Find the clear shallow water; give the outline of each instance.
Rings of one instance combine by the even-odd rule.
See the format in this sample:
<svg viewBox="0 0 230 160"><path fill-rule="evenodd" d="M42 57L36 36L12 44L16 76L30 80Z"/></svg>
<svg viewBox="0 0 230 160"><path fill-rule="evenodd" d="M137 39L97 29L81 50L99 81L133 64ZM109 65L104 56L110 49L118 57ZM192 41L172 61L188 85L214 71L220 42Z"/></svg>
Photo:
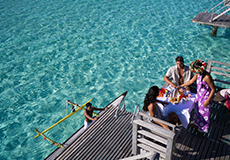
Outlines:
<svg viewBox="0 0 230 160"><path fill-rule="evenodd" d="M173 0L166 1L126 0L99 0L93 1L85 0L73 1L69 0L61 1L34 0L12 1L0 0L0 98L1 106L0 111L1 115L0 132L1 143L0 152L0 159L43 159L57 148L39 137L34 139L35 134L34 129L38 127L38 131L43 131L58 121L66 115L65 100L70 100L81 105L93 97L92 103L97 107L104 107L111 101L125 91L129 90L126 100L127 111L133 112L136 105L142 105L145 94L152 85L162 86L164 84L163 77L169 67L175 64L174 58L179 55L184 55L186 65L198 58L207 61L211 59L229 63L230 55L230 29L218 29L217 37L210 36L211 28L207 26L200 26L190 21L200 12L210 9L220 1L207 0L191 2L187 0L183 1ZM68 139L75 131L83 125L84 118L83 112L79 112L70 118L46 133L47 136L61 143Z"/></svg>

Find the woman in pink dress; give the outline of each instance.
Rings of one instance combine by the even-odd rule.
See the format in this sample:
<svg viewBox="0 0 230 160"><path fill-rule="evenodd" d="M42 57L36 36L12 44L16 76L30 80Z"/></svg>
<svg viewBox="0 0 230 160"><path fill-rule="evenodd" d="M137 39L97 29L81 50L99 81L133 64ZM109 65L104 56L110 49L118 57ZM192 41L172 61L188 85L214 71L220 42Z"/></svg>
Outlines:
<svg viewBox="0 0 230 160"><path fill-rule="evenodd" d="M189 81L185 83L178 87L178 88L191 85L193 83L196 81L197 85L197 93L195 101L195 125L197 125L199 133L200 132L204 132L208 133L209 129L210 114L209 116L209 114L210 108L212 104L211 98L212 98L216 90L213 80L211 76L206 70L207 66L205 62L198 59L199 60L196 60L189 65L190 69L193 73L195 73L194 77Z"/></svg>

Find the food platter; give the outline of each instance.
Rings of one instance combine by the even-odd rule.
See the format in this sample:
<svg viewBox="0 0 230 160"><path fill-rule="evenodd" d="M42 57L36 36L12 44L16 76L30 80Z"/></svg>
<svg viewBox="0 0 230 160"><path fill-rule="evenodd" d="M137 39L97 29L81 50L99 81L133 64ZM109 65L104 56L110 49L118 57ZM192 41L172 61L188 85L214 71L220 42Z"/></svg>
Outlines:
<svg viewBox="0 0 230 160"><path fill-rule="evenodd" d="M170 97L169 101L173 104L178 104L180 101L179 97Z"/></svg>
<svg viewBox="0 0 230 160"><path fill-rule="evenodd" d="M173 89L172 91L166 90L168 89L161 88L159 94L159 96L157 97L162 98L168 98L168 101L173 104L183 103L185 101L189 100L191 95L188 91L185 91L187 90L183 88L177 89Z"/></svg>

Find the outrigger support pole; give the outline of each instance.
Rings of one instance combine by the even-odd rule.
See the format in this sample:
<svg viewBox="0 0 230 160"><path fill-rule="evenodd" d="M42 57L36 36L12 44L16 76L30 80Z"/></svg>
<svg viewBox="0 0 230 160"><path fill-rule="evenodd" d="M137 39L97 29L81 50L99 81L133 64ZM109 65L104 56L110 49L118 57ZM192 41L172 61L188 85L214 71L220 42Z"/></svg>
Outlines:
<svg viewBox="0 0 230 160"><path fill-rule="evenodd" d="M39 136L40 135L45 139L43 140L48 140L50 142L54 145L56 145L60 148L64 148L62 149L66 148L60 143L58 143L45 136L45 135L37 130L37 129L36 127L35 132L37 132Z"/></svg>
<svg viewBox="0 0 230 160"><path fill-rule="evenodd" d="M87 103L91 102L92 99L90 99L90 100L81 106L79 106L73 103L74 102L67 101L67 103L74 104L72 105L78 108L73 112L70 113L70 114L63 118L59 121L47 129L40 133L44 133L43 134L49 130L54 127L68 118L73 115L80 110L86 110L84 108ZM33 138L38 138L36 137L41 136L39 134L37 135ZM94 113L93 114L97 116L99 115L95 113Z"/></svg>

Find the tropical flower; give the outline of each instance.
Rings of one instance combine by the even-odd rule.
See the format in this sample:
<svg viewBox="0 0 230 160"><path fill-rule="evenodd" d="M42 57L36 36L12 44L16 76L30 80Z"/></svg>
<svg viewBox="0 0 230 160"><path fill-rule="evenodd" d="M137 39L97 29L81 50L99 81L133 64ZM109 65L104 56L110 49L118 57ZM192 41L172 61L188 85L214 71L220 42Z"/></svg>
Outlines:
<svg viewBox="0 0 230 160"><path fill-rule="evenodd" d="M192 72L195 73L199 74L203 72L203 71L207 69L207 64L203 61L202 61L199 59L195 60L194 62L190 63L189 67ZM195 68L194 65L195 64L197 63L198 62L202 63L202 66L198 67L200 68Z"/></svg>

